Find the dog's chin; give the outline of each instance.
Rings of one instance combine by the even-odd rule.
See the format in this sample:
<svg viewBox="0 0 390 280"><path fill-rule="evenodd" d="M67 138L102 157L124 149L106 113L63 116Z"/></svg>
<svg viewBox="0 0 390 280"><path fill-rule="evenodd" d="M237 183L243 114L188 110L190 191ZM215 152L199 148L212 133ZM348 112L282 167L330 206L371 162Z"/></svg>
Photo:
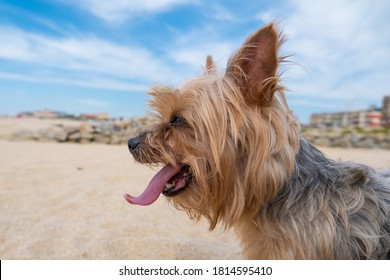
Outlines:
<svg viewBox="0 0 390 280"><path fill-rule="evenodd" d="M162 193L164 196L169 197L173 197L183 192L191 185L193 178L193 174L190 166L185 164L181 166L180 170L171 177L167 182Z"/></svg>

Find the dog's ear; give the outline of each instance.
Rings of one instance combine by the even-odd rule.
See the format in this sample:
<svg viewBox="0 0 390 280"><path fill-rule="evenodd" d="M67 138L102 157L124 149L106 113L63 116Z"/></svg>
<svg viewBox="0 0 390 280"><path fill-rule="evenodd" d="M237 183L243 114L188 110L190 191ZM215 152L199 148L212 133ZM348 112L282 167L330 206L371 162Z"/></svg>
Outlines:
<svg viewBox="0 0 390 280"><path fill-rule="evenodd" d="M214 63L211 55L208 55L206 59L205 75L214 75L218 72L217 71L216 67Z"/></svg>
<svg viewBox="0 0 390 280"><path fill-rule="evenodd" d="M277 70L279 61L277 55L278 48L280 43L278 32L272 23L260 29L246 40L242 46L234 56L230 60L227 67L226 74L228 78L233 79L244 95L245 100L248 105L266 106L271 100L275 91L278 90L278 81Z"/></svg>

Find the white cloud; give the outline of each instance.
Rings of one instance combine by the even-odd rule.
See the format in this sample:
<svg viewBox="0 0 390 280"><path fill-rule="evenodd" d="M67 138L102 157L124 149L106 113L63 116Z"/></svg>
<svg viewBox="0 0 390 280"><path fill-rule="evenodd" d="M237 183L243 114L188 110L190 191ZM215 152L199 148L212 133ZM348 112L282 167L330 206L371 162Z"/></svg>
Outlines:
<svg viewBox="0 0 390 280"><path fill-rule="evenodd" d="M9 72L0 72L0 79L3 79L17 81L24 81L43 84L58 84L74 86L86 88L93 88L114 90L132 92L144 92L149 86L149 84L144 84L122 81L114 79L110 79L103 77L99 76L91 77L78 77L77 75L68 78L64 77L64 73L52 73L48 72L44 73L37 73L34 71L22 73L14 73L7 71Z"/></svg>
<svg viewBox="0 0 390 280"><path fill-rule="evenodd" d="M330 110L334 108L334 103L328 100L324 102L324 100L316 101L318 100L300 99L293 99L289 101L290 106L291 105L308 107L323 108Z"/></svg>
<svg viewBox="0 0 390 280"><path fill-rule="evenodd" d="M226 63L236 47L234 44L227 42L219 41L221 42L215 41L216 42L201 44L197 43L187 46L179 47L176 51L171 53L172 60L178 63L185 63L191 65L195 69L201 70L205 65L207 55L212 55L213 59L218 66L226 67Z"/></svg>
<svg viewBox="0 0 390 280"><path fill-rule="evenodd" d="M174 80L180 73L175 71L161 59L145 48L137 46L125 46L106 41L92 36L83 36L82 38L70 37L56 38L27 32L14 27L0 26L0 37L3 41L0 45L0 59L14 63L22 64L22 76L19 71L15 72L14 79L30 79L51 81L56 83L61 82L97 87L99 85L112 86L116 88L129 86L135 88L131 84L166 82ZM39 71L45 72L44 77Z"/></svg>
<svg viewBox="0 0 390 280"><path fill-rule="evenodd" d="M144 0L140 1L134 0L112 0L108 1L96 0L72 0L68 1L64 0L58 0L67 4L76 5L109 23L119 24L135 16L162 12L170 9L176 6L181 5L195 3L195 0L190 1L188 0Z"/></svg>
<svg viewBox="0 0 390 280"><path fill-rule="evenodd" d="M235 22L240 20L238 17L224 6L218 4L212 5L210 1L206 1L208 2L204 4L208 6L204 10L204 12L209 15L208 16L214 20L221 21L226 21Z"/></svg>
<svg viewBox="0 0 390 280"><path fill-rule="evenodd" d="M299 95L314 98L320 97L334 100L334 107L342 107L350 99L364 99L375 100L390 92L388 86L388 77L390 70L390 30L387 12L390 8L390 1L367 1L363 0L353 1L312 1L308 0L298 1L292 0L289 4L289 14L283 21L284 30L289 39L284 46L285 52L293 54L291 59L306 68L310 76L299 66L288 67L287 75L292 77L287 85L293 92L292 95Z"/></svg>
<svg viewBox="0 0 390 280"><path fill-rule="evenodd" d="M85 70L109 74L126 78L134 78L147 79L151 75L159 79L163 78L166 72L162 63L157 59L147 50L143 48L135 46L125 46L119 45L91 36L86 36L82 38L52 38L27 32L14 28L0 27L0 36L2 40L0 47L0 57L4 59L12 59L27 62L42 64L55 68L78 70Z"/></svg>
<svg viewBox="0 0 390 280"><path fill-rule="evenodd" d="M110 103L109 102L96 99L77 99L76 102L77 103L81 105L93 108L100 109L106 109L110 107Z"/></svg>
<svg viewBox="0 0 390 280"><path fill-rule="evenodd" d="M211 55L218 68L225 68L228 60L235 50L239 48L240 42L236 42L230 38L224 37L222 32L217 28L219 27L211 24L205 24L207 25L197 27L185 33L178 32L170 44L164 46L169 60L176 63L185 64L189 71L186 71L190 74L199 73L205 65L207 55Z"/></svg>

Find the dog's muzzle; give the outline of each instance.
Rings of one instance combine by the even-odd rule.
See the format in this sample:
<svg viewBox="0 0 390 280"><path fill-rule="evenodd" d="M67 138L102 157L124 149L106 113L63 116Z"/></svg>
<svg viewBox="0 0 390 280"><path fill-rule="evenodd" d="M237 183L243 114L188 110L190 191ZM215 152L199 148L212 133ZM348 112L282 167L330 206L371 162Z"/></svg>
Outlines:
<svg viewBox="0 0 390 280"><path fill-rule="evenodd" d="M140 143L141 139L140 137L133 137L135 138L130 138L128 141L128 145L129 151L133 154L135 150L136 150Z"/></svg>

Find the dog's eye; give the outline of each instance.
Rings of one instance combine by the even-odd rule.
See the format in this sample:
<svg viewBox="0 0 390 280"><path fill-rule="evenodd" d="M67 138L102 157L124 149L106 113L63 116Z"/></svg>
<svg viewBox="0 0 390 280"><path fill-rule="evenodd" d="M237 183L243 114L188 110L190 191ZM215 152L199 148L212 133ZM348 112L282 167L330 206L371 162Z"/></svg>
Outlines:
<svg viewBox="0 0 390 280"><path fill-rule="evenodd" d="M186 122L184 118L177 116L173 116L171 119L169 124L172 125L176 125L185 124Z"/></svg>

